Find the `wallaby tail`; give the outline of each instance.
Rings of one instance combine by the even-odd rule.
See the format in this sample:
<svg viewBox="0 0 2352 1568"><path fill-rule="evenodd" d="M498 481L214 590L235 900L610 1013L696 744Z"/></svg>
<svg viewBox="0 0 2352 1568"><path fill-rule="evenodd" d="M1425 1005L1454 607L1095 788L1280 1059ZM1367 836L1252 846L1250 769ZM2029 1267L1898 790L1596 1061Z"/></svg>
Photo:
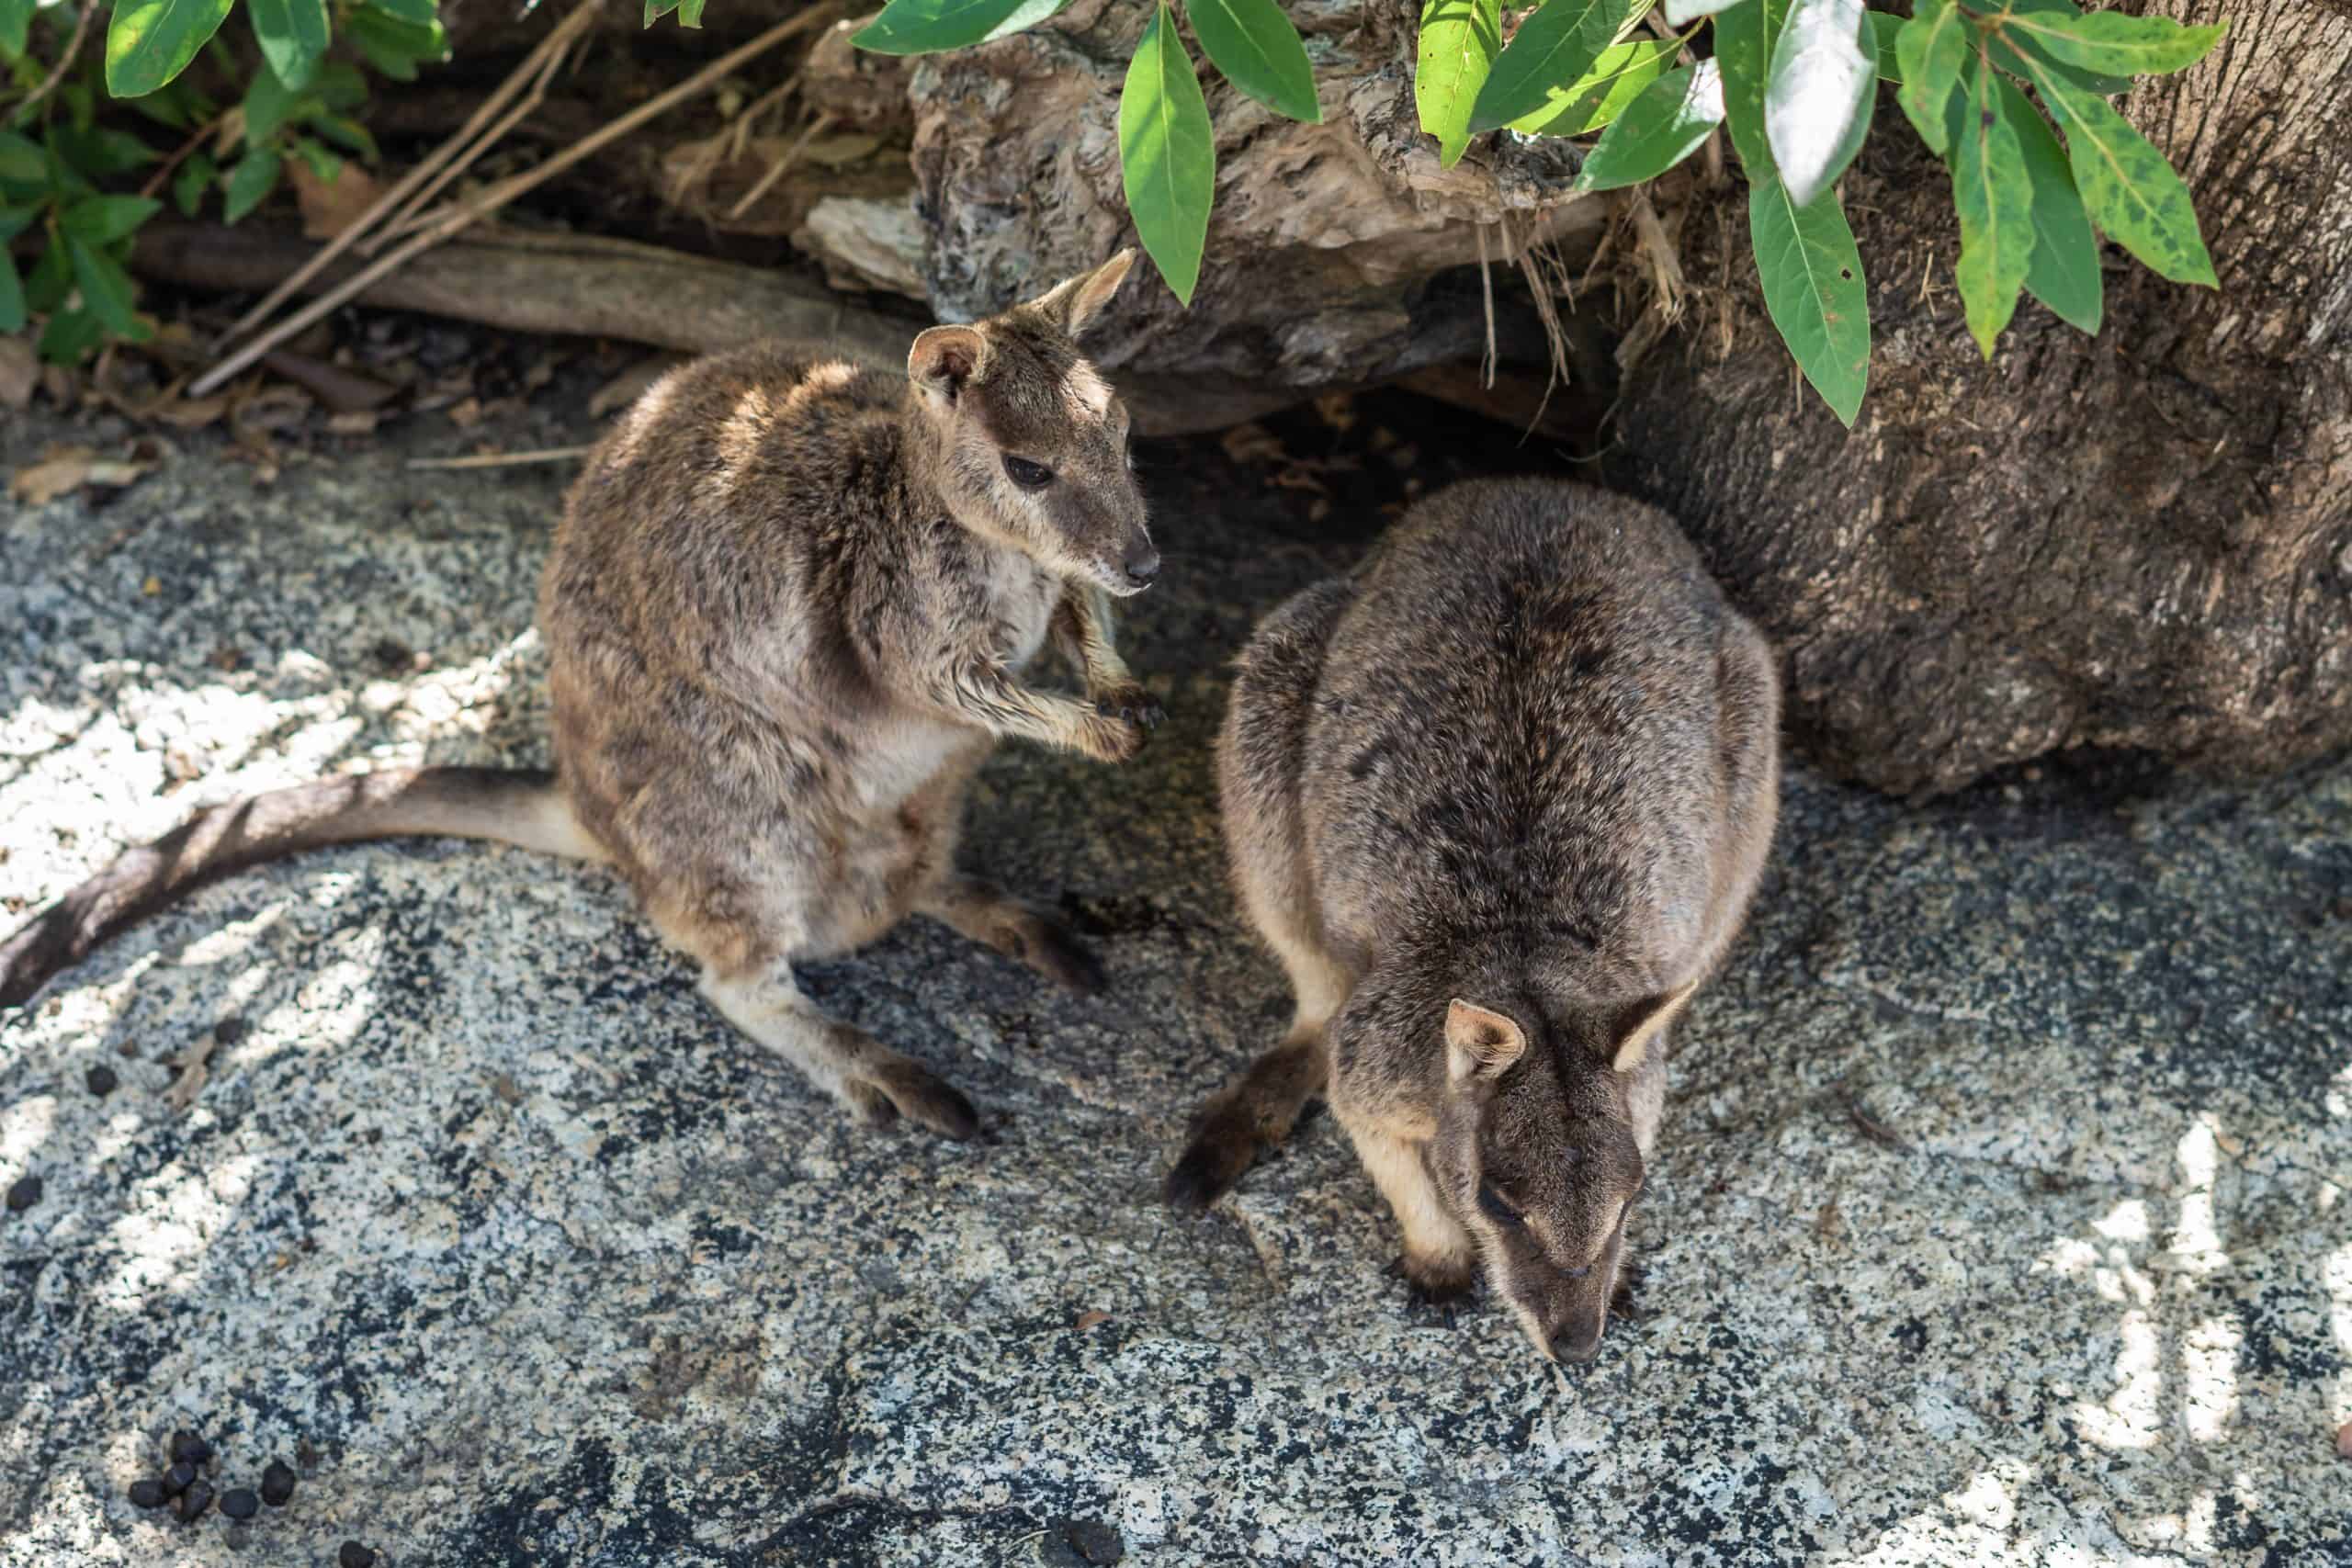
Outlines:
<svg viewBox="0 0 2352 1568"><path fill-rule="evenodd" d="M0 942L0 1008L23 1004L55 973L83 958L100 942L210 879L314 847L401 835L443 835L490 840L548 853L602 862L606 854L578 823L550 773L536 771L432 767L390 769L324 780L254 795L206 809L171 834L124 854Z"/></svg>
<svg viewBox="0 0 2352 1568"><path fill-rule="evenodd" d="M1204 1209L1236 1183L1262 1151L1283 1143L1289 1135L1308 1100L1325 1092L1329 1071L1320 1028L1301 1030L1255 1060L1240 1077L1211 1098L1194 1118L1186 1148L1165 1179L1162 1197L1179 1209Z"/></svg>

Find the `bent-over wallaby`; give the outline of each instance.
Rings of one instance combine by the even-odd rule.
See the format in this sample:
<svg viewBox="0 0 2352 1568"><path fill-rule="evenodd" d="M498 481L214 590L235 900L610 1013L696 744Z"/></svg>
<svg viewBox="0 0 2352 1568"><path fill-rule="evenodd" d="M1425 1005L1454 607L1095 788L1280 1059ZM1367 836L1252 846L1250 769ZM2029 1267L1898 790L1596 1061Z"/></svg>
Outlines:
<svg viewBox="0 0 2352 1568"><path fill-rule="evenodd" d="M979 324L932 327L913 340L905 381L786 345L755 346L689 364L652 387L597 446L570 493L542 582L538 620L549 657L556 773L408 767L279 790L211 808L76 888L0 946L0 1004L24 1002L50 975L205 878L312 846L411 833L471 836L612 864L628 879L661 935L702 964L701 990L724 1015L870 1122L905 1116L955 1138L978 1125L967 1099L923 1066L819 1011L797 988L788 964L857 948L918 910L1072 986L1095 983L1094 961L1053 920L952 864L964 789L1000 736L1023 736L1115 762L1134 755L1159 713L1114 650L1106 595L1138 592L1159 570L1128 450L1128 414L1074 341L1121 285L1134 252ZM1018 676L1049 637L1080 672L1089 702L1035 691Z"/></svg>
<svg viewBox="0 0 2352 1568"><path fill-rule="evenodd" d="M1289 971L1297 1008L1290 1035L1204 1106L1166 1189L1170 1202L1205 1206L1291 1128L1306 1099L1323 1092L1402 1226L1405 1275L1433 1296L1467 1289L1478 1267L1541 1353L1583 1359L1598 1347L1662 1109L1667 1029L1735 937L1761 872L1777 813L1777 681L1767 643L1724 600L1683 535L1658 510L1578 485L1522 479L1463 483L1419 503L1349 576L1307 588L1263 620L1240 661L1218 750L1221 795L1231 866L1244 908Z"/></svg>

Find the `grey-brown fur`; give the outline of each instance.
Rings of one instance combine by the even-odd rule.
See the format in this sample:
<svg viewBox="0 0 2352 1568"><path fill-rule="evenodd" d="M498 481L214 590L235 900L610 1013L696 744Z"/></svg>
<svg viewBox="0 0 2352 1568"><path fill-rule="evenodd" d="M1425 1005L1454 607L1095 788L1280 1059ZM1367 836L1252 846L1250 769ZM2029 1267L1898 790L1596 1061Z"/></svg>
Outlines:
<svg viewBox="0 0 2352 1568"><path fill-rule="evenodd" d="M0 1001L19 1002L108 933L210 875L321 843L407 832L465 833L610 863L628 880L663 937L702 964L704 991L726 1016L870 1122L903 1115L955 1137L977 1126L966 1099L924 1067L816 1010L793 986L790 961L846 952L921 911L1073 986L1094 983L1093 961L1054 921L953 865L963 787L1001 735L1021 735L1112 761L1133 756L1158 713L1112 647L1107 597L1140 591L1159 567L1127 451L1127 414L1075 345L1132 265L1133 252L985 323L929 329L916 339L904 380L777 344L698 360L654 385L596 448L571 491L543 581L538 619L550 660L557 777L434 768L322 783L217 807L161 844L132 852L0 945ZM1087 701L1039 692L1020 677L1048 640L1082 673Z"/></svg>
<svg viewBox="0 0 2352 1568"><path fill-rule="evenodd" d="M1460 484L1419 504L1351 575L1307 589L1265 618L1240 662L1219 750L1221 793L1234 879L1247 912L1288 968L1298 1007L1291 1034L1204 1107L1167 1188L1171 1201L1204 1205L1237 1179L1261 1147L1286 1136L1306 1099L1323 1091L1403 1225L1405 1273L1431 1293L1458 1292L1479 1269L1541 1351L1581 1358L1597 1348L1662 1106L1667 1029L1738 931L1768 850L1777 808L1777 686L1769 648L1724 601L1680 531L1656 509L1575 484L1521 479Z"/></svg>

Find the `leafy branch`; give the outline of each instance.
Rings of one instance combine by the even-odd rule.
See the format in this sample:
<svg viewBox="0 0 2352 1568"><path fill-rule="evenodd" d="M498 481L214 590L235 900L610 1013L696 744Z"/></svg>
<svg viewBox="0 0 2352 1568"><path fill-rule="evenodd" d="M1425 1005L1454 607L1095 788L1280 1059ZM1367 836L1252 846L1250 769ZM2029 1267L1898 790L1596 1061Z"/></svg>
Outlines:
<svg viewBox="0 0 2352 1568"><path fill-rule="evenodd" d="M1834 186L1869 136L1880 81L1896 83L1896 104L1951 175L1962 241L1954 272L1971 333L1988 360L2024 292L2080 330L2095 333L2102 317L2099 231L2167 279L2212 287L2216 282L2188 192L2175 170L2107 100L2141 74L2181 71L2211 51L2225 29L2111 13L2083 13L2069 0L1917 0L1909 19L1867 11L1861 0L1663 0L1668 26L1712 31L1712 58L1664 73L1617 107L1582 166L1578 189L1612 189L1657 177L1697 151L1718 125L1726 128L1750 186L1750 235L1768 313L1807 379L1842 421L1851 425L1867 389L1871 340L1864 265ZM1566 96L1589 79L1649 9L1649 0L1544 0L1503 50L1453 65L1484 85L1469 109L1423 97L1421 123L1451 163L1475 130L1505 121L1538 81Z"/></svg>
<svg viewBox="0 0 2352 1568"><path fill-rule="evenodd" d="M1769 314L1804 375L1843 423L1853 423L1867 389L1871 344L1865 268L1835 186L1871 133L1881 83L1894 83L1902 113L1950 170L1962 244L1954 269L1971 332L1988 358L2024 292L2087 333L2101 322L2100 231L2168 279L2213 286L2211 267L2186 188L2169 164L2107 101L2139 75L2184 70L2213 48L2224 29L2078 9L2072 0L1917 0L1909 18L1867 9L1866 0L1662 0L1668 37L1634 37L1659 0L1539 0L1507 38L1499 0L1423 0L1414 88L1419 124L1450 166L1483 134L1599 138L1583 161L1576 188L1588 193L1636 186L1665 174L1726 129L1749 184L1750 234ZM1189 304L1201 269L1215 186L1214 131L1172 0L1156 0L1125 77L1118 115L1124 186L1139 238L1180 299ZM1210 61L1241 91L1295 120L1319 118L1305 46L1274 0L1182 0L1182 14ZM894 0L853 40L870 51L919 55L1001 39L1048 20L1064 0Z"/></svg>

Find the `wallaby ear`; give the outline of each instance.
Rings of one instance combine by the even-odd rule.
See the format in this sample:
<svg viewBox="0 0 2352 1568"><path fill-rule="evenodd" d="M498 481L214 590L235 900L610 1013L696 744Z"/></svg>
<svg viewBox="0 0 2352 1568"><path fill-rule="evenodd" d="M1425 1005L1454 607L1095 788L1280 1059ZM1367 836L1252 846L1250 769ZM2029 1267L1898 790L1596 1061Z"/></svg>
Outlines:
<svg viewBox="0 0 2352 1568"><path fill-rule="evenodd" d="M1694 994L1699 981L1694 979L1673 990L1638 1001L1621 1011L1612 1030L1612 1068L1619 1073L1630 1073L1643 1064L1650 1046Z"/></svg>
<svg viewBox="0 0 2352 1568"><path fill-rule="evenodd" d="M1498 1077L1521 1058L1528 1043L1521 1027L1508 1016L1456 998L1450 1003L1445 1026L1450 1077L1456 1084L1476 1077L1492 1078Z"/></svg>
<svg viewBox="0 0 2352 1568"><path fill-rule="evenodd" d="M908 375L918 386L945 393L951 400L966 387L984 378L990 352L984 333L970 325L934 326L918 333L908 354Z"/></svg>
<svg viewBox="0 0 2352 1568"><path fill-rule="evenodd" d="M1065 281L1031 303L1034 308L1058 321L1066 333L1075 338L1106 308L1135 262L1137 254L1134 246L1124 249L1091 272Z"/></svg>

